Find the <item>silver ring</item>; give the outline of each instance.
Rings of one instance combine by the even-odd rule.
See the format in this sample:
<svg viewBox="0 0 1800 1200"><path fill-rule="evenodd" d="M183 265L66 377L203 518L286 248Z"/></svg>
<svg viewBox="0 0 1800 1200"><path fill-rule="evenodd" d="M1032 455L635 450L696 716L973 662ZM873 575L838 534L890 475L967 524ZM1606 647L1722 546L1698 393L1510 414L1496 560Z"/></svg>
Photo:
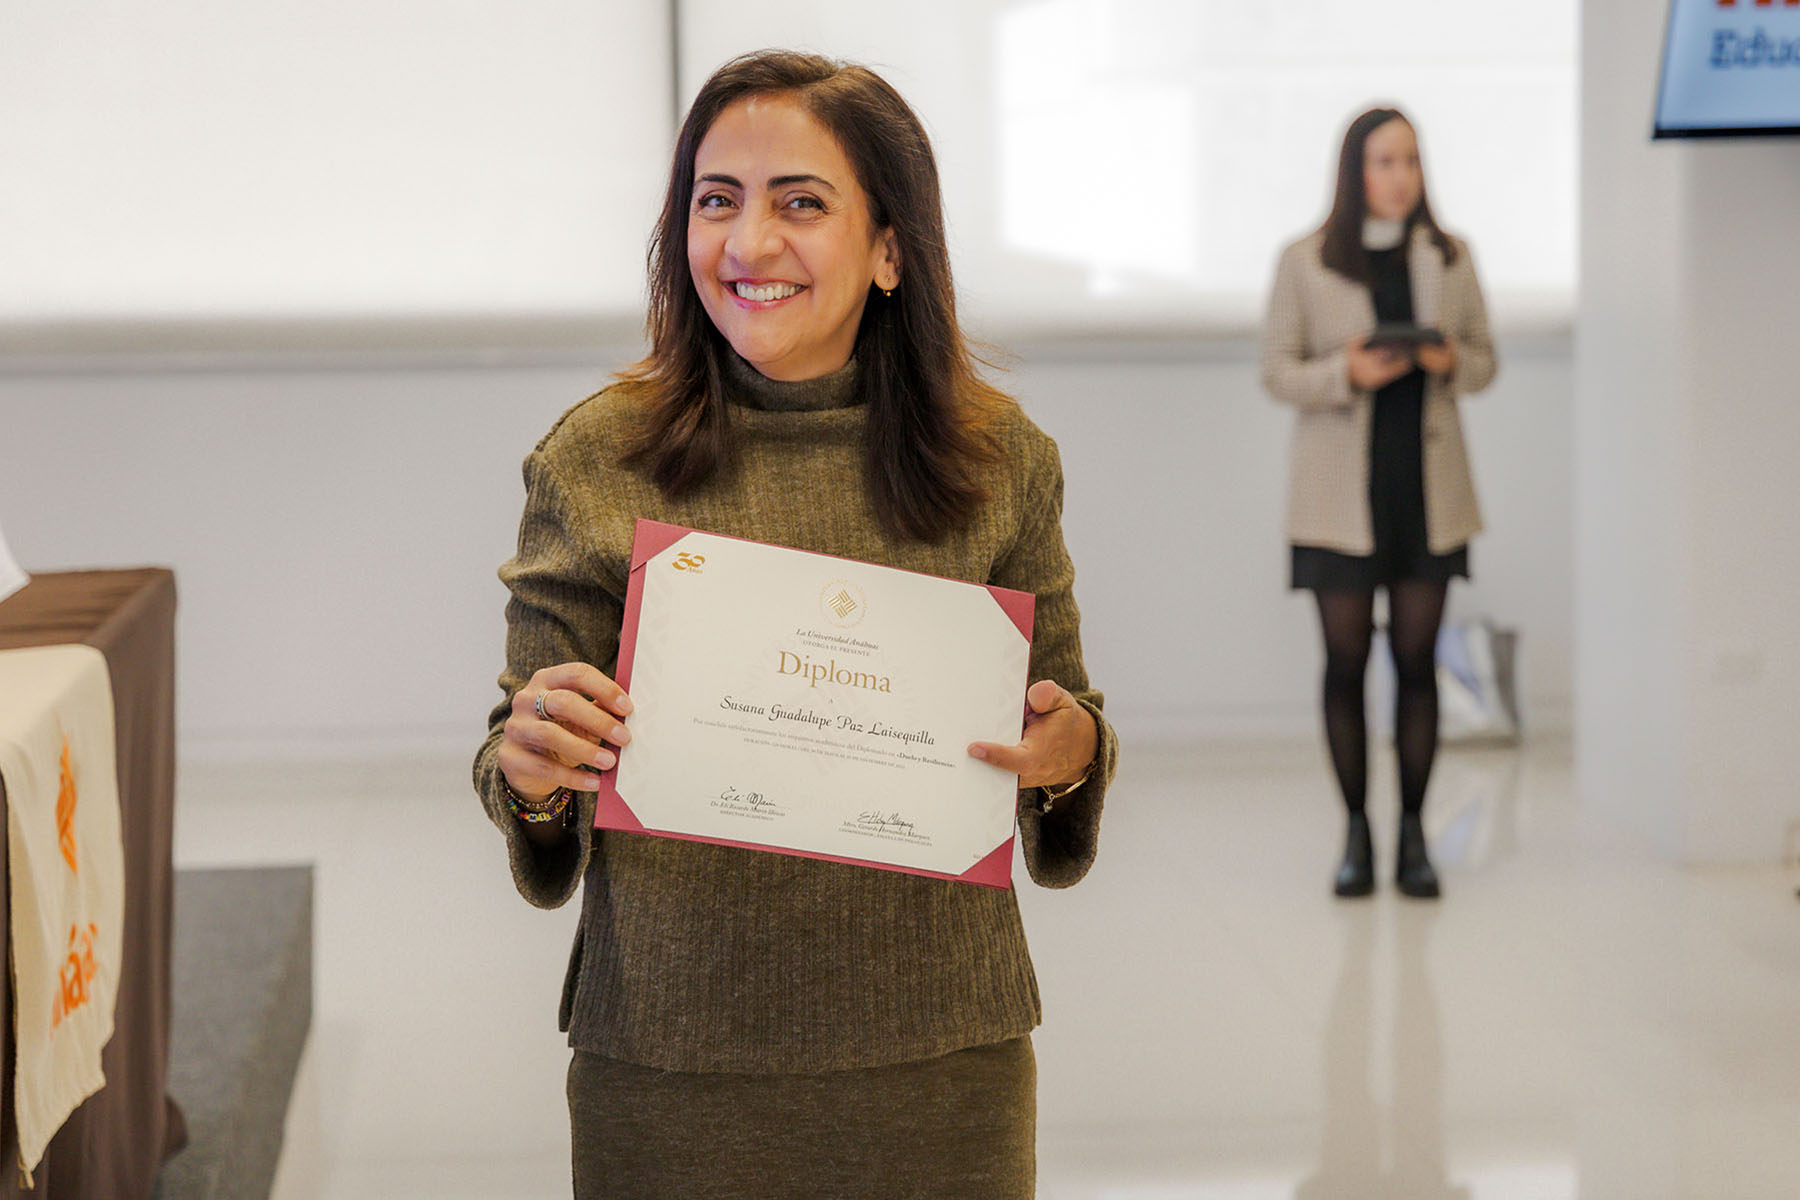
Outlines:
<svg viewBox="0 0 1800 1200"><path fill-rule="evenodd" d="M537 716L540 720L549 721L554 719L546 712L545 699L549 693L548 689L538 694L533 705Z"/></svg>

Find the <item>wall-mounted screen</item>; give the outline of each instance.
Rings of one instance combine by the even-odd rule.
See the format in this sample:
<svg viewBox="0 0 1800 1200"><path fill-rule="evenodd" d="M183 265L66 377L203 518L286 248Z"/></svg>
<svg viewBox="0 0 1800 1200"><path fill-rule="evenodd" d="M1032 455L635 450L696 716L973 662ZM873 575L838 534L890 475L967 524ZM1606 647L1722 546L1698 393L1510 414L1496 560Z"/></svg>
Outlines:
<svg viewBox="0 0 1800 1200"><path fill-rule="evenodd" d="M1750 136L1800 133L1800 0L1671 0L1655 121L1655 137Z"/></svg>

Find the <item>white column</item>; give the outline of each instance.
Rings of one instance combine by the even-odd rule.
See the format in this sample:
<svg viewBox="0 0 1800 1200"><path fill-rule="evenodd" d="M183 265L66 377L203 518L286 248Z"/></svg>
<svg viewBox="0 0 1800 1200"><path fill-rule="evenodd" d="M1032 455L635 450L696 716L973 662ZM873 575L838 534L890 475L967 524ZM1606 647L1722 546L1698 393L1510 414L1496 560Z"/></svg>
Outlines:
<svg viewBox="0 0 1800 1200"><path fill-rule="evenodd" d="M1666 856L1682 861L1769 861L1778 855L1789 823L1800 821L1800 536L1793 527L1800 514L1800 336L1800 139L1652 144L1649 135L1664 14L1638 0L1586 0L1583 16L1581 283L1576 355L1575 546L1578 766L1580 794L1593 811L1640 834Z"/></svg>

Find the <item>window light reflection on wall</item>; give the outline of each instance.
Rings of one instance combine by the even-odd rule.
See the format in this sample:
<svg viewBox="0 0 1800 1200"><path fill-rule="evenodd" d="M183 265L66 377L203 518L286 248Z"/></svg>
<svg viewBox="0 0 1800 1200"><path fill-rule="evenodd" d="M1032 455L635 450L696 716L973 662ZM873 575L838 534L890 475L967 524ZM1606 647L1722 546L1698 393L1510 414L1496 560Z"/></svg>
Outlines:
<svg viewBox="0 0 1800 1200"><path fill-rule="evenodd" d="M1523 0L1511 6L1449 6L1417 0L1346 6L1327 0L1285 0L1275 6L1185 0L1028 0L993 4L995 249L1020 309L1046 311L1096 297L1130 309L1256 311L1279 245L1320 221L1327 206L1338 141L1349 118L1372 103L1397 103L1418 121L1435 206L1447 225L1479 246L1491 298L1500 310L1553 315L1571 305L1575 265L1575 7L1572 0Z"/></svg>

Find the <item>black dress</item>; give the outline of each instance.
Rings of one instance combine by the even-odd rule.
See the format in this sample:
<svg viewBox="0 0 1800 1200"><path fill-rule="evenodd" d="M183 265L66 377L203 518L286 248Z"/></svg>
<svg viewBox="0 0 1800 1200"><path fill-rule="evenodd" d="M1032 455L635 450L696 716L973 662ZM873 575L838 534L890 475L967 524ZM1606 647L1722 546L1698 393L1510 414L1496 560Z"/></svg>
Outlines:
<svg viewBox="0 0 1800 1200"><path fill-rule="evenodd" d="M1443 554L1432 554L1428 544L1423 477L1423 416L1426 373L1419 367L1376 391L1370 430L1369 504L1375 547L1373 554L1360 556L1312 546L1292 546L1292 587L1297 589L1367 591L1402 580L1441 582L1469 574L1467 545ZM1368 251L1371 268L1371 295L1378 322L1412 322L1414 315L1405 242L1393 249Z"/></svg>

